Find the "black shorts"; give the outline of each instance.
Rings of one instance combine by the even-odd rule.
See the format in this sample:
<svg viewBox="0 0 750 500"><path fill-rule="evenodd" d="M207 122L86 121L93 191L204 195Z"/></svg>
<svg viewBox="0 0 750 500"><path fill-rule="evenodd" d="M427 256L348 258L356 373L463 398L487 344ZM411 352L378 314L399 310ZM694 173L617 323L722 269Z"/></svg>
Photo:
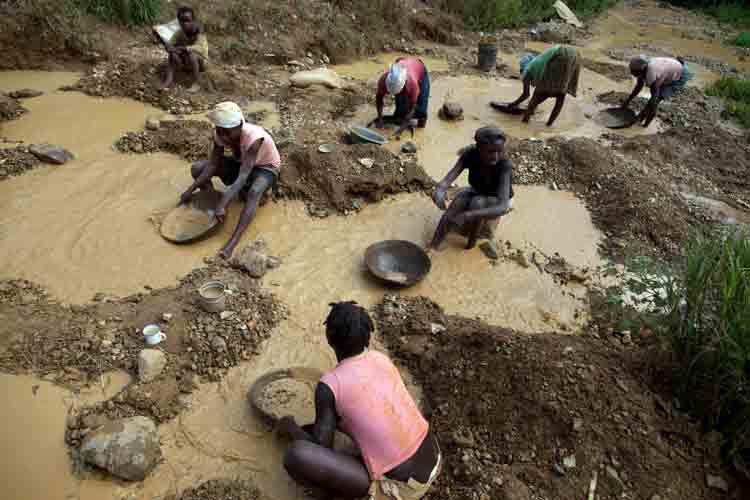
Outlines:
<svg viewBox="0 0 750 500"><path fill-rule="evenodd" d="M215 175L227 186L231 186L238 179L241 163L234 158L225 156L222 161ZM247 191L258 177L263 177L267 179L271 188L274 188L278 179L278 175L276 171L272 166L266 165L256 165L251 172L242 190Z"/></svg>

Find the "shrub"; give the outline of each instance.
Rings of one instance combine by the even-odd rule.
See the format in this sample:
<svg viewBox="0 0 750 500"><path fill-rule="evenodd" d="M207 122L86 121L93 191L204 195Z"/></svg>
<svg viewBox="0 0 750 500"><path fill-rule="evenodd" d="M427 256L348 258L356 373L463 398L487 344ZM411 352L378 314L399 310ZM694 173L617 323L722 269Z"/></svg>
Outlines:
<svg viewBox="0 0 750 500"><path fill-rule="evenodd" d="M732 42L732 44L741 47L750 47L750 35L746 32L741 32Z"/></svg>
<svg viewBox="0 0 750 500"><path fill-rule="evenodd" d="M112 24L118 24L128 26L141 25L154 23L161 11L162 4L161 0L76 0L84 10L94 15L103 21Z"/></svg>
<svg viewBox="0 0 750 500"><path fill-rule="evenodd" d="M733 117L745 128L750 128L750 81L740 79L733 77L723 77L706 90L706 94L724 98L726 105L726 112Z"/></svg>

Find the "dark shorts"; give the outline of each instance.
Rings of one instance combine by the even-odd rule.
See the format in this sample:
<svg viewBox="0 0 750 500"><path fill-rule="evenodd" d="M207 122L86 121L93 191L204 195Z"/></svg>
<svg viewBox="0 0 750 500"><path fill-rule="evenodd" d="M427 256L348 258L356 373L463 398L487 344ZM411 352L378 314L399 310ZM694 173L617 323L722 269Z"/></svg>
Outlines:
<svg viewBox="0 0 750 500"><path fill-rule="evenodd" d="M186 54L177 56L182 70L191 70L191 64L190 60ZM204 59L200 56L196 54L199 64L199 72L205 72L207 64Z"/></svg>
<svg viewBox="0 0 750 500"><path fill-rule="evenodd" d="M414 118L419 119L426 119L428 116L428 106L430 94L430 80L427 68L425 67L424 77L420 84L420 94L416 106ZM409 98L405 95L398 95L395 99L396 107L395 116L397 117L406 115L411 108L411 104Z"/></svg>
<svg viewBox="0 0 750 500"><path fill-rule="evenodd" d="M235 159L230 157L225 156L216 174L226 186L232 185L238 179L241 163ZM251 172L243 189L248 190L255 180L260 177L264 177L269 181L269 185L272 187L277 183L277 174L273 167L265 165L256 165Z"/></svg>

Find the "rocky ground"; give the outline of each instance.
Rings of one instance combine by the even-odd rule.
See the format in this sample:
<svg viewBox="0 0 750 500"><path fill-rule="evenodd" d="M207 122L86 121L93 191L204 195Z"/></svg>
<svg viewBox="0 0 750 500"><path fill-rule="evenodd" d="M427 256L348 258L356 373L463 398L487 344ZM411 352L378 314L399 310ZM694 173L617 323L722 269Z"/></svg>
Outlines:
<svg viewBox="0 0 750 500"><path fill-rule="evenodd" d="M260 288L254 280L242 271L223 266L209 265L186 276L177 287L145 291L120 300L98 295L93 303L83 306L60 305L34 284L23 281L0 282L0 306L5 324L12 335L3 337L0 347L0 369L7 373L32 373L45 379L74 389L98 383L101 374L114 370L122 370L132 375L135 381L109 402L84 410L69 422L68 441L75 444L91 428L89 420L105 417L111 419L141 415L152 417L157 423L173 418L183 407L179 396L192 392L200 381L217 381L230 368L258 353L263 341L286 314L285 308L271 294ZM152 381L139 379L138 355L145 347L140 328L151 323L160 324L168 339L157 348L166 356L166 366ZM196 286L210 279L221 279L230 289L225 313L205 313L195 302Z"/></svg>
<svg viewBox="0 0 750 500"><path fill-rule="evenodd" d="M261 496L256 487L251 483L247 481L237 480L209 480L199 486L190 489L175 497L167 497L167 500L259 500Z"/></svg>
<svg viewBox="0 0 750 500"><path fill-rule="evenodd" d="M0 181L5 180L13 176L20 175L32 169L42 165L41 161L34 155L30 152L26 146L17 146L13 148L0 148Z"/></svg>
<svg viewBox="0 0 750 500"><path fill-rule="evenodd" d="M580 336L517 333L470 319L447 315L429 299L388 296L376 309L379 329L391 352L409 369L424 390L425 410L446 458L445 467L428 499L541 499L584 498L595 478L597 499L694 499L745 498L743 486L733 483L731 473L723 469L720 454L722 439L719 433L701 434L699 424L680 412L673 403L648 389L648 377L637 344L646 340L639 335L616 337L592 330Z"/></svg>

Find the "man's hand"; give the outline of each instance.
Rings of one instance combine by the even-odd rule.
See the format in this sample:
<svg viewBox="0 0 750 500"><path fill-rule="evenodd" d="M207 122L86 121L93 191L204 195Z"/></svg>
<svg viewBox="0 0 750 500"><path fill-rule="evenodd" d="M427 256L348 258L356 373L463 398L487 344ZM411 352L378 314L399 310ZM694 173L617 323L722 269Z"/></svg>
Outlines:
<svg viewBox="0 0 750 500"><path fill-rule="evenodd" d="M299 428L293 416L285 416L280 419L277 424L277 432L283 437L292 438L295 434L298 428Z"/></svg>
<svg viewBox="0 0 750 500"><path fill-rule="evenodd" d="M435 204L439 209L443 210L447 210L446 204L447 190L441 188L437 188L434 192L432 198Z"/></svg>
<svg viewBox="0 0 750 500"><path fill-rule="evenodd" d="M189 203L192 198L193 194L193 190L188 189L190 190L188 190L181 194L178 206Z"/></svg>
<svg viewBox="0 0 750 500"><path fill-rule="evenodd" d="M219 223L223 223L225 221L226 215L226 208L221 206L216 208L214 215L219 222Z"/></svg>

